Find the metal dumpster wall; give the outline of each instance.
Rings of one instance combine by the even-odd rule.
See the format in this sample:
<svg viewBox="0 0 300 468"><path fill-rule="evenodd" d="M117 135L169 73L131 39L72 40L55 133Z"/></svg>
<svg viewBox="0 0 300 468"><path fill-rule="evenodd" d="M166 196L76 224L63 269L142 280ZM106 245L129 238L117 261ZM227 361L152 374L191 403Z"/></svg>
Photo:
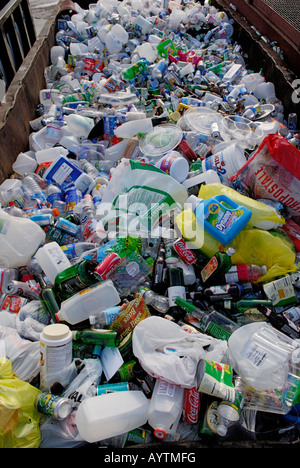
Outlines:
<svg viewBox="0 0 300 468"><path fill-rule="evenodd" d="M225 11L235 21L234 26L234 40L241 45L243 49L248 55L246 67L258 72L262 68L266 80L274 83L277 97L282 101L285 109L285 118L290 112L294 112L300 115L300 97L297 92L298 87L300 92L300 81L294 71L290 70L285 61L273 50L271 46L262 40L251 27L252 23L247 20L243 15L231 8L229 0L211 0L212 5L221 11Z"/></svg>
<svg viewBox="0 0 300 468"><path fill-rule="evenodd" d="M49 63L50 48L54 45L56 24L55 19L61 8L59 3L53 10L53 16L44 27L41 33L26 57L9 87L5 96L5 101L0 104L0 183L11 175L12 165L19 153L28 149L28 145L30 132L29 121L33 119L35 114L35 108L39 102L39 91L45 86L44 75L44 69Z"/></svg>

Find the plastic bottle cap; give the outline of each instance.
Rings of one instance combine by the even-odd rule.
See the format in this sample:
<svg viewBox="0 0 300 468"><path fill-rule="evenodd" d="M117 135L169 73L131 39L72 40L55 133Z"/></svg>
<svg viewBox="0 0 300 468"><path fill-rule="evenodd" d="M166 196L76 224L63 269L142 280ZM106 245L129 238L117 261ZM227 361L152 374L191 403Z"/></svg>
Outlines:
<svg viewBox="0 0 300 468"><path fill-rule="evenodd" d="M227 429L226 427L222 425L218 425L217 428L217 434L220 436L224 437L227 433Z"/></svg>
<svg viewBox="0 0 300 468"><path fill-rule="evenodd" d="M55 208L52 210L53 214L54 217L58 217L60 213L58 209L56 208Z"/></svg>
<svg viewBox="0 0 300 468"><path fill-rule="evenodd" d="M194 211L200 202L202 200L200 199L196 196L194 195L190 195L187 200L186 203L187 204L191 204L192 206L192 211Z"/></svg>
<svg viewBox="0 0 300 468"><path fill-rule="evenodd" d="M155 437L159 439L163 439L166 438L167 434L165 430L163 429L155 429L154 433Z"/></svg>
<svg viewBox="0 0 300 468"><path fill-rule="evenodd" d="M231 247L230 247L226 250L226 254L229 256L233 256L235 253L235 249L234 249Z"/></svg>
<svg viewBox="0 0 300 468"><path fill-rule="evenodd" d="M267 272L268 270L266 265L264 265L261 267L263 275L267 274Z"/></svg>
<svg viewBox="0 0 300 468"><path fill-rule="evenodd" d="M9 206L13 206L14 205L14 201L10 201L9 204Z"/></svg>
<svg viewBox="0 0 300 468"><path fill-rule="evenodd" d="M60 339L67 337L68 334L70 329L67 325L63 324L50 324L43 329L43 334L44 334L46 338L55 340Z"/></svg>

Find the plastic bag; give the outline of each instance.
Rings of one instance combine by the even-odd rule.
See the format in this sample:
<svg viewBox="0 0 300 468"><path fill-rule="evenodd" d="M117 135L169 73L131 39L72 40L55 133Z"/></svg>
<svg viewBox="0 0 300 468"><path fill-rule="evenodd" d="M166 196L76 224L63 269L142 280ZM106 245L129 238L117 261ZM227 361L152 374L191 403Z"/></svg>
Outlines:
<svg viewBox="0 0 300 468"><path fill-rule="evenodd" d="M133 353L138 359L145 371L155 378L160 378L170 383L186 388L193 388L196 384L196 371L198 363L201 358L217 360L222 360L226 354L227 348L227 342L222 340L218 340L202 333L190 334L183 330L179 325L164 318L155 316L151 316L138 323L133 331L132 340Z"/></svg>
<svg viewBox="0 0 300 468"><path fill-rule="evenodd" d="M5 356L11 361L13 372L23 381L29 382L39 374L40 368L40 346L39 342L32 342L20 337L16 329L3 326L0 326L0 342L3 341L5 345Z"/></svg>
<svg viewBox="0 0 300 468"><path fill-rule="evenodd" d="M188 209L179 214L176 219L176 223L183 237L191 248L198 249L205 255L210 258L219 250L224 251L229 247L233 248L235 252L231 259L233 265L242 264L255 264L259 266L266 265L268 270L266 275L259 278L259 282L271 281L277 277L296 271L297 267L295 264L296 256L293 244L289 237L285 233L282 229L272 230L268 231L260 229L243 229L228 246L224 246L217 241L196 222L195 216L191 209Z"/></svg>
<svg viewBox="0 0 300 468"><path fill-rule="evenodd" d="M40 448L72 448L87 444L79 435L75 421L76 410L79 405L85 398L93 396L96 394L96 386L99 384L102 372L102 365L100 360L96 359L85 359L82 363L84 367L64 391L62 396L73 401L73 409L67 418L63 420L58 420L52 417L43 418L40 425L41 439Z"/></svg>
<svg viewBox="0 0 300 468"><path fill-rule="evenodd" d="M269 134L263 141L255 153L251 156L247 162L230 180L236 190L245 190L246 194L255 199L267 198L282 203L291 216L299 216L300 210L300 152L287 140L279 134Z"/></svg>
<svg viewBox="0 0 300 468"><path fill-rule="evenodd" d="M34 407L34 403L35 399L40 392L39 390L28 383L21 380L13 373L11 362L3 356L0 360L0 448L38 448L40 443L40 428L39 430L40 415Z"/></svg>

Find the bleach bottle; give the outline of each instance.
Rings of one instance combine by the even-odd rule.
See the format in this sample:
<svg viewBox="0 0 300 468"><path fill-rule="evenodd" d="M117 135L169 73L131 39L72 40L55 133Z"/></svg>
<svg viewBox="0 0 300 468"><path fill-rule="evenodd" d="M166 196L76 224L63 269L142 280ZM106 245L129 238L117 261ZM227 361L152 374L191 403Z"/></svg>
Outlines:
<svg viewBox="0 0 300 468"><path fill-rule="evenodd" d="M197 223L201 225L209 233L223 245L229 245L238 234L247 224L252 216L252 212L248 209L238 204L225 195L218 195L205 200L192 195L188 198L187 203L192 203L192 211L194 211Z"/></svg>

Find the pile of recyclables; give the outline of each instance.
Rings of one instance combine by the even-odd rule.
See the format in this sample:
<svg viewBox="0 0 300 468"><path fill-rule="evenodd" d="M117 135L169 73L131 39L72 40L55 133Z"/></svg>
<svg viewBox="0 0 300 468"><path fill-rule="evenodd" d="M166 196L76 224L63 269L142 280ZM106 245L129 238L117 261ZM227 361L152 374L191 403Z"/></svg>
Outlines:
<svg viewBox="0 0 300 468"><path fill-rule="evenodd" d="M296 114L285 115L273 83L265 80L263 68L259 73L247 68L247 56L233 39L234 22L207 2L186 1L100 0L83 10L77 3L74 14L57 18L56 44L51 48L49 65L45 70L45 88L40 90L40 102L30 126L29 150L19 154L14 163L12 176L0 185L0 296L0 447L70 448L88 445L118 448L182 442L210 443L247 440L297 441L299 437L300 369L300 281L299 270L300 156Z"/></svg>

